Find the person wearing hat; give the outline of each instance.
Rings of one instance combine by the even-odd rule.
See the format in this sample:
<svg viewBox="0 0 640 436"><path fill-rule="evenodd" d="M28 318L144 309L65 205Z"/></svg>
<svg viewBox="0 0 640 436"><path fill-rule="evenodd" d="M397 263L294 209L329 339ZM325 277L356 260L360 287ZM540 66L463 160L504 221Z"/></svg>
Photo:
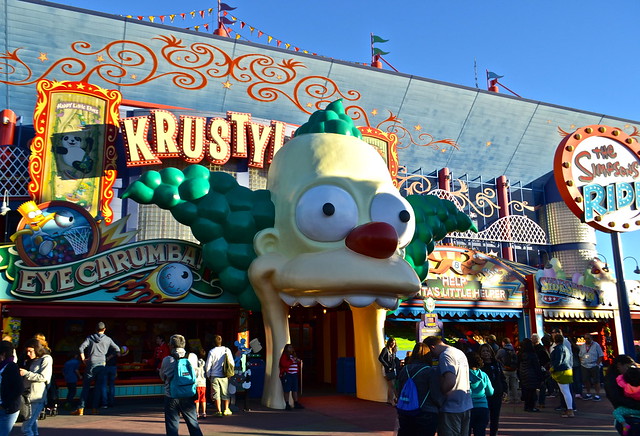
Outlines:
<svg viewBox="0 0 640 436"><path fill-rule="evenodd" d="M85 406L88 400L91 382L95 380L95 384L92 413L97 415L101 397L106 393L104 372L106 363L106 357L109 352L120 355L120 349L110 337L105 334L106 328L104 322L98 322L96 329L96 333L89 335L79 347L79 351L81 359L86 365L80 402L77 410L70 413L73 415L83 415Z"/></svg>

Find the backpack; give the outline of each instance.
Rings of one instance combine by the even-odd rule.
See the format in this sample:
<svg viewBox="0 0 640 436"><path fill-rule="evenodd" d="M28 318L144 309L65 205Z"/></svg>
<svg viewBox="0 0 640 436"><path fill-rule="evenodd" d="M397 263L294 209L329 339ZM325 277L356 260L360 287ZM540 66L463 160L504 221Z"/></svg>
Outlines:
<svg viewBox="0 0 640 436"><path fill-rule="evenodd" d="M515 351L511 349L505 349L504 361L504 365L506 370L512 371L517 369L517 356Z"/></svg>
<svg viewBox="0 0 640 436"><path fill-rule="evenodd" d="M233 377L235 373L235 362L232 360L230 360L226 352L226 348L225 352L223 364L223 373L225 377L230 378L228 377Z"/></svg>
<svg viewBox="0 0 640 436"><path fill-rule="evenodd" d="M174 375L170 382L170 397L179 399L184 398L189 398L195 396L196 392L196 378L195 371L188 359L187 356L175 359L175 367Z"/></svg>
<svg viewBox="0 0 640 436"><path fill-rule="evenodd" d="M427 367L423 366L411 377L406 366L405 368L408 378L401 390L396 405L397 413L401 415L410 416L417 416L420 412L423 405L429 395L428 391L421 404L419 402L419 398L416 385L412 378Z"/></svg>

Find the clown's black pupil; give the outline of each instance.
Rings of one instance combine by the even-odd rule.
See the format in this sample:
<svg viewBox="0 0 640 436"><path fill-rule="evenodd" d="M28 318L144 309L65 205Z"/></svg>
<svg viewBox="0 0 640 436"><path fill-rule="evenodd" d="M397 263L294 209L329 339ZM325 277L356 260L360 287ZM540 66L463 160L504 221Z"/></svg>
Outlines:
<svg viewBox="0 0 640 436"><path fill-rule="evenodd" d="M409 221L410 219L410 213L406 210L404 210L399 213L399 217L400 221L405 223Z"/></svg>
<svg viewBox="0 0 640 436"><path fill-rule="evenodd" d="M333 204L329 203L325 203L322 208L323 213L327 216L332 216L335 212L335 207Z"/></svg>

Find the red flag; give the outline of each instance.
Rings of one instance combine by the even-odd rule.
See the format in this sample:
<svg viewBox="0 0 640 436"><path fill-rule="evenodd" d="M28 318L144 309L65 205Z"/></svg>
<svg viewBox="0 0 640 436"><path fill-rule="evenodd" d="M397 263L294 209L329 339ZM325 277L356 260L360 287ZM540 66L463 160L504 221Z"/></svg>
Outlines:
<svg viewBox="0 0 640 436"><path fill-rule="evenodd" d="M264 33L262 31L258 31L258 38L262 36Z"/></svg>
<svg viewBox="0 0 640 436"><path fill-rule="evenodd" d="M205 29L209 30L209 24L204 24L203 27L204 25Z"/></svg>
<svg viewBox="0 0 640 436"><path fill-rule="evenodd" d="M184 19L185 19L186 13L181 13L180 16Z"/></svg>
<svg viewBox="0 0 640 436"><path fill-rule="evenodd" d="M206 17L205 16L205 12L204 10L200 10L199 13L202 18Z"/></svg>
<svg viewBox="0 0 640 436"><path fill-rule="evenodd" d="M228 12L224 11L223 12L223 16L227 16L228 14Z"/></svg>
<svg viewBox="0 0 640 436"><path fill-rule="evenodd" d="M245 26L246 25L245 22L241 21L241 28L243 29Z"/></svg>
<svg viewBox="0 0 640 436"><path fill-rule="evenodd" d="M162 23L164 23L165 15L160 15L159 17Z"/></svg>
<svg viewBox="0 0 640 436"><path fill-rule="evenodd" d="M138 20L143 20L144 18L144 16L138 16L138 18L137 16Z"/></svg>
<svg viewBox="0 0 640 436"><path fill-rule="evenodd" d="M281 42L280 40L276 40L278 48L279 46L280 48Z"/></svg>
<svg viewBox="0 0 640 436"><path fill-rule="evenodd" d="M300 49L298 47L294 47L294 49L297 53Z"/></svg>

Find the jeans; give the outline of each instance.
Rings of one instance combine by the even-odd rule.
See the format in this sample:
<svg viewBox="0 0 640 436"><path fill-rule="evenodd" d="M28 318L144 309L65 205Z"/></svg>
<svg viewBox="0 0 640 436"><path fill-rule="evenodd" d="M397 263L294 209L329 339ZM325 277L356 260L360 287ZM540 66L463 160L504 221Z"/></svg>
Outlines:
<svg viewBox="0 0 640 436"><path fill-rule="evenodd" d="M66 403L67 403L71 404L73 401L75 397L77 390L77 382L67 382L66 386L67 388L67 392Z"/></svg>
<svg viewBox="0 0 640 436"><path fill-rule="evenodd" d="M167 436L178 436L180 417L180 412L185 420L190 436L203 436L197 420L195 404L192 397L180 399L176 399L165 396L164 399L165 426Z"/></svg>
<svg viewBox="0 0 640 436"><path fill-rule="evenodd" d="M12 429L18 417L19 411L10 414L6 413L5 408L0 408L0 436L8 436Z"/></svg>
<svg viewBox="0 0 640 436"><path fill-rule="evenodd" d="M518 380L516 371L510 371L504 370L503 372L506 378L508 387L508 401L513 402L517 402L518 400L517 392L518 388Z"/></svg>
<svg viewBox="0 0 640 436"><path fill-rule="evenodd" d="M490 428L490 436L497 436L499 425L499 421L502 404L502 395L494 395L487 398L489 408Z"/></svg>
<svg viewBox="0 0 640 436"><path fill-rule="evenodd" d="M438 413L421 412L418 416L407 416L398 414L399 429L398 430L397 436L435 436L438 428Z"/></svg>
<svg viewBox="0 0 640 436"><path fill-rule="evenodd" d="M78 408L84 408L88 400L90 391L91 381L95 381L95 386L93 400L93 409L98 408L102 394L104 390L104 384L105 380L104 373L105 366L96 366L87 368L83 381L83 387Z"/></svg>
<svg viewBox="0 0 640 436"><path fill-rule="evenodd" d="M117 373L117 366L109 365L105 367L105 382L103 386L103 405L113 406L114 402L115 390L115 381Z"/></svg>
<svg viewBox="0 0 640 436"><path fill-rule="evenodd" d="M523 387L522 390L522 397L524 401L524 409L525 411L534 409L535 408L536 398L536 389L534 388Z"/></svg>
<svg viewBox="0 0 640 436"><path fill-rule="evenodd" d="M581 367L580 366L572 368L573 372L572 394L575 395L580 394L581 396L582 392L582 374Z"/></svg>
<svg viewBox="0 0 640 436"><path fill-rule="evenodd" d="M22 432L24 436L38 436L38 418L45 405L44 401L40 401L42 402L31 403L31 415L28 419L23 422L22 427Z"/></svg>
<svg viewBox="0 0 640 436"><path fill-rule="evenodd" d="M467 409L467 411L459 413L441 412L439 416L438 431L438 436L455 436L468 435L470 428L470 419L471 411Z"/></svg>
<svg viewBox="0 0 640 436"><path fill-rule="evenodd" d="M484 407L480 407L476 408L475 407L471 410L469 428L470 426L470 433L468 434L473 434L475 436L486 436L486 429L489 422L489 409Z"/></svg>

